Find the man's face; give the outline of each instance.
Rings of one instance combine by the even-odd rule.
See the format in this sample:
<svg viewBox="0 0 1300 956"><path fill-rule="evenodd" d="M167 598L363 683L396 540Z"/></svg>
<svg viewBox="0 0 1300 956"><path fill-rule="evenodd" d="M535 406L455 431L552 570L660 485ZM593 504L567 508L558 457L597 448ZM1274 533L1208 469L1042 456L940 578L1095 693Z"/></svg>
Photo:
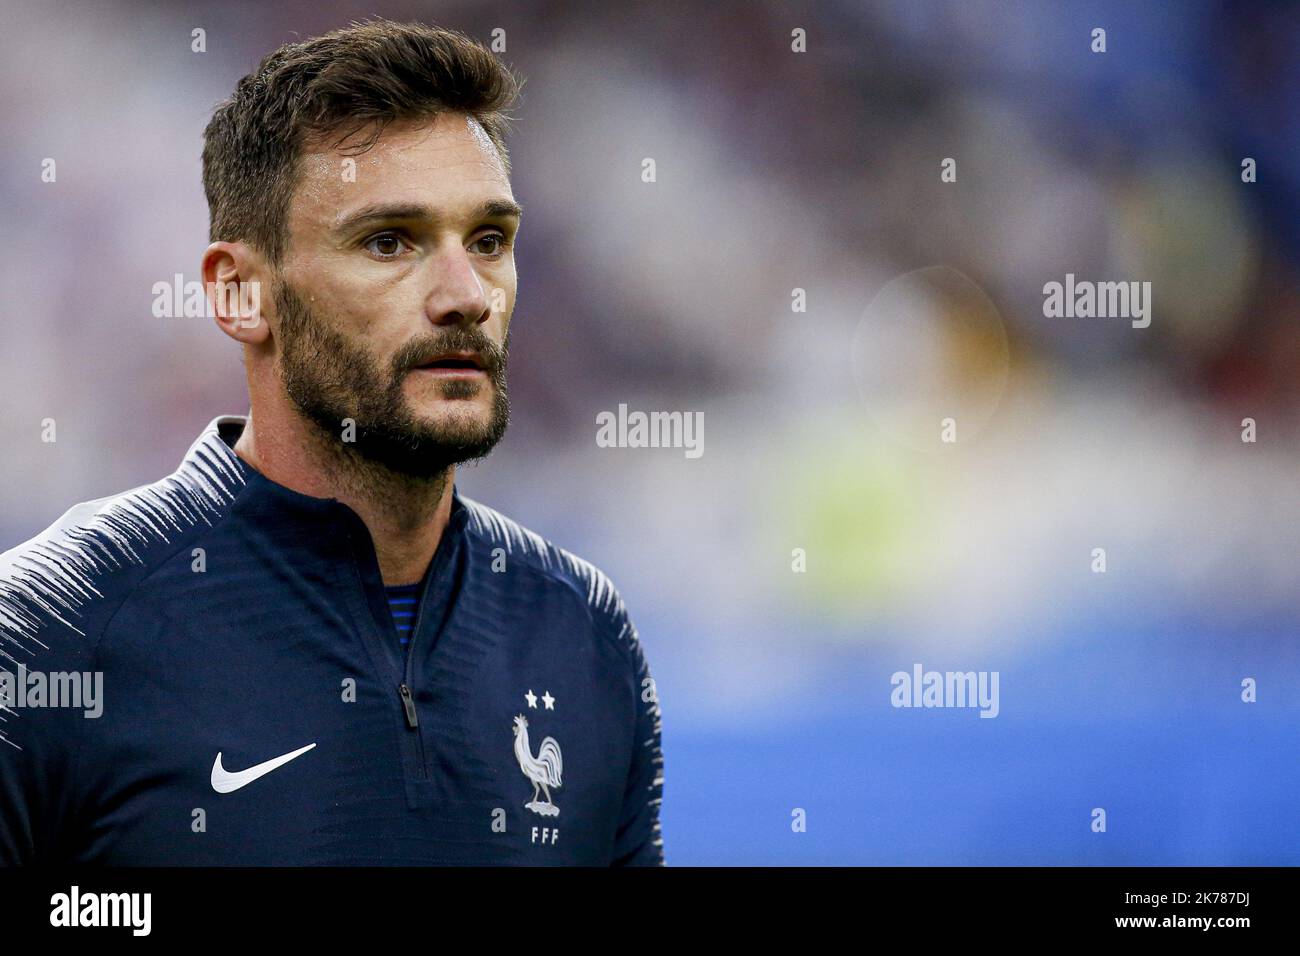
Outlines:
<svg viewBox="0 0 1300 956"><path fill-rule="evenodd" d="M355 421L354 451L406 474L432 476L451 464L484 456L503 435L509 417L505 386L506 342L517 288L513 250L519 220L510 185L497 153L477 123L462 114L444 114L431 121L390 125L370 150L354 156L322 146L303 152L299 182L288 213L288 243L274 292L279 371L287 393L299 410L327 433L342 439L346 418Z"/></svg>

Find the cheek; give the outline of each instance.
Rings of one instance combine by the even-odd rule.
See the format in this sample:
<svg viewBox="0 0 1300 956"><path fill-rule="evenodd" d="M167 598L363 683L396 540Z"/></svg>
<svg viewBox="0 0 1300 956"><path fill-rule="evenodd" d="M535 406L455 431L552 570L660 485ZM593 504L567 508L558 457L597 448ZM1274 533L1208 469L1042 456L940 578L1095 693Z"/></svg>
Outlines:
<svg viewBox="0 0 1300 956"><path fill-rule="evenodd" d="M492 303L494 318L500 322L501 328L501 334L498 339L503 338L512 316L517 300L517 294L513 274L507 280L504 276L499 282L498 288L500 289L499 300Z"/></svg>
<svg viewBox="0 0 1300 956"><path fill-rule="evenodd" d="M331 318L337 329L362 346L381 367L387 368L395 352L411 338L412 327L411 316L420 316L423 310L419 300L407 292L371 286L360 287L334 279L318 292L319 305Z"/></svg>
<svg viewBox="0 0 1300 956"><path fill-rule="evenodd" d="M517 276L513 257L501 262L493 264L480 270L480 279L488 295L494 311L508 313L513 309L517 288Z"/></svg>
<svg viewBox="0 0 1300 956"><path fill-rule="evenodd" d="M337 275L320 284L318 294L325 305L340 323L356 329L364 328L372 323L375 315L382 311L381 304L386 297L383 291L366 288L359 288L357 284L339 280Z"/></svg>

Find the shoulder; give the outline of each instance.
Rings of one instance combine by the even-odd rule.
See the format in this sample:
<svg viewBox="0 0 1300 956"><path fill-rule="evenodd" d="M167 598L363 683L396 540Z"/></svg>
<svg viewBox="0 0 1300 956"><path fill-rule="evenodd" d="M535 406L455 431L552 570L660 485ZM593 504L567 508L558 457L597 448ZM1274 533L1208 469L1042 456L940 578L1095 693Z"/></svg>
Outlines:
<svg viewBox="0 0 1300 956"><path fill-rule="evenodd" d="M235 498L237 471L231 470L222 482L217 474L194 466L192 458L184 466L162 480L118 494L77 504L39 534L0 555L0 648L34 653L50 643L44 638L64 632L83 637L95 637L106 619L144 578L180 549L188 545L223 518Z"/></svg>
<svg viewBox="0 0 1300 956"><path fill-rule="evenodd" d="M466 497L459 496L468 513L467 532L489 549L500 549L510 559L523 561L554 588L568 590L581 601L596 628L627 653L637 653L638 637L627 608L615 584L603 571L590 562L563 548L494 509Z"/></svg>

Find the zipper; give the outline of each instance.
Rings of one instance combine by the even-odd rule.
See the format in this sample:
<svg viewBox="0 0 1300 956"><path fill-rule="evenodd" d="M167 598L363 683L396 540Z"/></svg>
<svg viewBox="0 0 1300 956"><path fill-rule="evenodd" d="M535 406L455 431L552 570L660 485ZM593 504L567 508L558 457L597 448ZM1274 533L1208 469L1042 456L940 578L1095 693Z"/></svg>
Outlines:
<svg viewBox="0 0 1300 956"><path fill-rule="evenodd" d="M415 618L413 620L404 662L402 678L398 686L398 694L403 710L407 731L416 735L415 744L416 757L419 763L419 779L426 779L428 775L426 751L412 689L414 651L426 606L428 593L432 585L432 575L433 563L431 559L430 567L426 571L425 585L421 592Z"/></svg>
<svg viewBox="0 0 1300 956"><path fill-rule="evenodd" d="M385 646L385 629L390 642L394 636L391 615L385 615L389 626L385 628L372 609L365 585L367 573L357 561L361 559L359 546L367 540L362 534L368 534L363 525L349 530L354 564L360 589L361 606L378 656L375 663L399 679L396 687L398 700L407 732L414 735L414 739L408 736L403 745L410 759L418 764L418 780L428 780L428 764L422 729L419 722L414 693L414 654L440 571L448 556L447 552L452 547L456 526L454 520L449 522L427 569L401 670L392 667L393 660ZM377 561L369 562L369 572L376 577L381 591L383 585ZM358 517L354 524L361 524Z"/></svg>
<svg viewBox="0 0 1300 956"><path fill-rule="evenodd" d="M426 571L417 609L416 614L413 620L405 656L403 679L399 685L398 690L403 706L408 729L419 732L418 714L415 707L414 698L410 686L413 681L413 668L414 650L419 637L421 624L427 608L429 593L433 588L435 573L435 566L442 541L435 552ZM422 734L421 733L419 750L422 768L426 765Z"/></svg>
<svg viewBox="0 0 1300 956"><path fill-rule="evenodd" d="M399 695L402 701L408 727L412 729L418 728L418 716L415 708L410 689L407 684L404 682L399 685Z"/></svg>
<svg viewBox="0 0 1300 956"><path fill-rule="evenodd" d="M366 531L358 518L349 522L347 534L358 600L357 620L372 647L371 655L376 667L396 678L397 700L407 732L415 734L414 738L404 735L400 745L404 754L403 761L410 769L403 772L408 779L425 780L428 776L426 755L413 692L413 670L412 651L424 605L423 595L406 650L405 660L401 665L394 661L389 648L397 636L390 614L386 613L381 620L372 606L366 584L368 574L373 575L382 593L383 584L377 562L367 562L363 556ZM388 607L385 599L382 606Z"/></svg>

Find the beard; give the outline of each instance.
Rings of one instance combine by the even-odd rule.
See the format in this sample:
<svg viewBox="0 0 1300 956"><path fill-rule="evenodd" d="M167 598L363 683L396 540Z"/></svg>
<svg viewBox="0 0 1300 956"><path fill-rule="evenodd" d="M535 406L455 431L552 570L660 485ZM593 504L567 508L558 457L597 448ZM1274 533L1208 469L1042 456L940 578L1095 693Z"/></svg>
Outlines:
<svg viewBox="0 0 1300 956"><path fill-rule="evenodd" d="M510 417L505 378L509 337L499 346L476 327L452 326L446 331L416 338L399 348L385 367L364 347L328 325L286 281L278 281L274 293L280 331L279 375L289 399L306 419L317 426L325 440L348 455L409 478L434 479L444 475L451 466L484 458L504 435ZM404 383L411 370L439 353L463 350L478 353L494 393L488 421L458 417L446 423L419 417L402 392ZM467 399L483 386L477 382L454 379L440 384L444 400ZM343 441L346 418L355 422L353 441Z"/></svg>

